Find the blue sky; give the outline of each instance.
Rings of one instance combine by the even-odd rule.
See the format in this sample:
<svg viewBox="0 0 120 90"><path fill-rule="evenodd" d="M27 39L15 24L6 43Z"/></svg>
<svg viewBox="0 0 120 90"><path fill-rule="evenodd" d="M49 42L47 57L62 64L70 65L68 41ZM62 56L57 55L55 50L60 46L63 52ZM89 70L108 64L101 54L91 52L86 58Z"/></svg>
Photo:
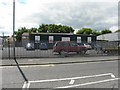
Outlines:
<svg viewBox="0 0 120 90"><path fill-rule="evenodd" d="M19 3L26 4L26 0L18 0Z"/></svg>
<svg viewBox="0 0 120 90"><path fill-rule="evenodd" d="M37 27L41 24L43 23L46 24L60 24L65 25L72 26L76 31L81 28L86 27L98 30L107 29L109 29L113 31L113 32L118 29L118 0L15 0L16 4L16 20L15 18L16 24L16 31L18 28L25 27L29 28L33 27ZM2 33L5 33L5 35L11 35L12 33L12 20L13 0L0 0L0 23L0 35L2 35Z"/></svg>

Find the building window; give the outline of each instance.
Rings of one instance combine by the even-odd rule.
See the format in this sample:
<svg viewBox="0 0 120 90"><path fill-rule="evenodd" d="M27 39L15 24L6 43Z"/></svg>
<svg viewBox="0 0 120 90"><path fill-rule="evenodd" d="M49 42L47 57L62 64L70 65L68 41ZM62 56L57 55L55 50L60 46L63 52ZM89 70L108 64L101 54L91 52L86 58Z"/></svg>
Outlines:
<svg viewBox="0 0 120 90"><path fill-rule="evenodd" d="M40 41L40 36L35 36L35 43L39 43Z"/></svg>
<svg viewBox="0 0 120 90"><path fill-rule="evenodd" d="M54 39L54 37L53 36L49 36L49 43L53 43Z"/></svg>
<svg viewBox="0 0 120 90"><path fill-rule="evenodd" d="M70 41L70 37L62 37L62 41Z"/></svg>
<svg viewBox="0 0 120 90"><path fill-rule="evenodd" d="M77 37L77 43L81 43L81 37Z"/></svg>
<svg viewBox="0 0 120 90"><path fill-rule="evenodd" d="M88 37L88 41L87 39L88 43L91 43L92 39L91 41L91 37Z"/></svg>

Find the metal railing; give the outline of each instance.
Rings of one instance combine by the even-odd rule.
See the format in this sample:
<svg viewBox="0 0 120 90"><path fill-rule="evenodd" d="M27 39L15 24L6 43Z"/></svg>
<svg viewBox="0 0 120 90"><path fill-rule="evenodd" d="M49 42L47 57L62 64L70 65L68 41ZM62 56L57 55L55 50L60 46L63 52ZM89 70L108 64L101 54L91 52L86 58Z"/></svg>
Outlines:
<svg viewBox="0 0 120 90"><path fill-rule="evenodd" d="M56 53L53 53L53 51L52 46L55 44L51 44L50 46L51 47L46 50L42 50L38 48L37 48L34 50L26 50L26 49L22 44L22 42L15 42L15 52L16 58L39 58L48 57L46 58L53 57L59 57L61 56ZM102 42L103 41L99 42L101 41L94 43L91 44L93 48L91 49L93 50L88 50L90 51L86 53L89 55L89 54L96 55L103 54L104 56L104 52L101 51L105 48L113 48L113 49L117 47L118 46L118 42L104 42L106 41ZM10 42L4 42L3 45L2 54L2 58L9 58L9 59L13 58L13 44ZM80 56L81 55L77 55L76 53L76 56ZM75 54L73 55L74 57L75 55ZM116 52L115 55L117 54ZM108 55L110 55L109 53ZM70 56L72 56L71 54Z"/></svg>

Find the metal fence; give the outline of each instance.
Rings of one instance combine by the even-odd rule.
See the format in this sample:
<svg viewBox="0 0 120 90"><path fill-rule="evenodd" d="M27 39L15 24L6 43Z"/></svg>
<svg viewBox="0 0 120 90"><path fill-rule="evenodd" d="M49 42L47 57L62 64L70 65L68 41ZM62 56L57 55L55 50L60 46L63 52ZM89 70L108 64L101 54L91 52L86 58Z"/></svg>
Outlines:
<svg viewBox="0 0 120 90"><path fill-rule="evenodd" d="M15 42L15 54L16 58L41 58L48 57L46 58L53 57L62 57L56 53L53 53L53 49L51 48L52 49L43 50L39 49L31 50L27 50L25 49L27 48L23 47L22 42ZM96 41L95 43L91 43L92 49L93 50L88 50L86 53L86 55L102 55L100 54L104 55L104 52L102 52L103 48L109 48L107 47L112 48L116 48L119 44L118 42L114 42L100 41ZM8 42L4 42L2 46L2 58L9 58L9 59L13 58L13 43ZM68 56L81 56L83 55L79 55L75 53L71 53L73 54Z"/></svg>

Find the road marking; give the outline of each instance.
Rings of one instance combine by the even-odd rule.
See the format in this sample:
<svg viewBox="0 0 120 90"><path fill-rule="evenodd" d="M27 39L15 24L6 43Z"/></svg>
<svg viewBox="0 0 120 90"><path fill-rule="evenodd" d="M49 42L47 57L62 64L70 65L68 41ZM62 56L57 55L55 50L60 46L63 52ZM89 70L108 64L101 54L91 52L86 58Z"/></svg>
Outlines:
<svg viewBox="0 0 120 90"><path fill-rule="evenodd" d="M22 87L24 89L24 88L29 88L30 87L30 84L29 81L28 82L24 82L23 87ZM26 90L26 89L25 89Z"/></svg>
<svg viewBox="0 0 120 90"><path fill-rule="evenodd" d="M36 67L54 67L56 65L52 64L47 64L49 65L31 65L19 66L23 68ZM17 66L0 66L0 69L9 68L15 68Z"/></svg>
<svg viewBox="0 0 120 90"><path fill-rule="evenodd" d="M30 81L28 82L32 83L35 83L48 82L60 81L69 80L81 79L85 78L98 77L103 76L112 75L114 73L108 73L104 74L101 74L88 76L77 77L67 78L55 79L43 80Z"/></svg>
<svg viewBox="0 0 120 90"><path fill-rule="evenodd" d="M114 73L104 73L106 74L102 74L87 76L77 77L67 78L55 79L43 80L29 81L29 83L28 84L24 83L23 88L27 87L28 89L31 83L37 83L50 82L59 81L72 80L68 83L70 84L74 84L75 80L78 79L88 78L95 77L105 76L110 75L112 77L116 77L112 74ZM55 87L58 88L64 88L75 87L87 85L99 83L111 81L116 80L118 80L118 78L114 78L112 79L102 80L100 81L92 82L81 84L74 85L61 87Z"/></svg>
<svg viewBox="0 0 120 90"><path fill-rule="evenodd" d="M115 78L115 75L113 74L110 75L112 76L110 77Z"/></svg>
<svg viewBox="0 0 120 90"><path fill-rule="evenodd" d="M120 78L116 78L112 79L108 79L99 81L93 82L91 82L80 84L73 85L69 86L57 87L55 88L72 88L80 86L90 85L95 84L106 82L112 81L120 79Z"/></svg>
<svg viewBox="0 0 120 90"><path fill-rule="evenodd" d="M74 84L75 80L71 80L69 84Z"/></svg>

